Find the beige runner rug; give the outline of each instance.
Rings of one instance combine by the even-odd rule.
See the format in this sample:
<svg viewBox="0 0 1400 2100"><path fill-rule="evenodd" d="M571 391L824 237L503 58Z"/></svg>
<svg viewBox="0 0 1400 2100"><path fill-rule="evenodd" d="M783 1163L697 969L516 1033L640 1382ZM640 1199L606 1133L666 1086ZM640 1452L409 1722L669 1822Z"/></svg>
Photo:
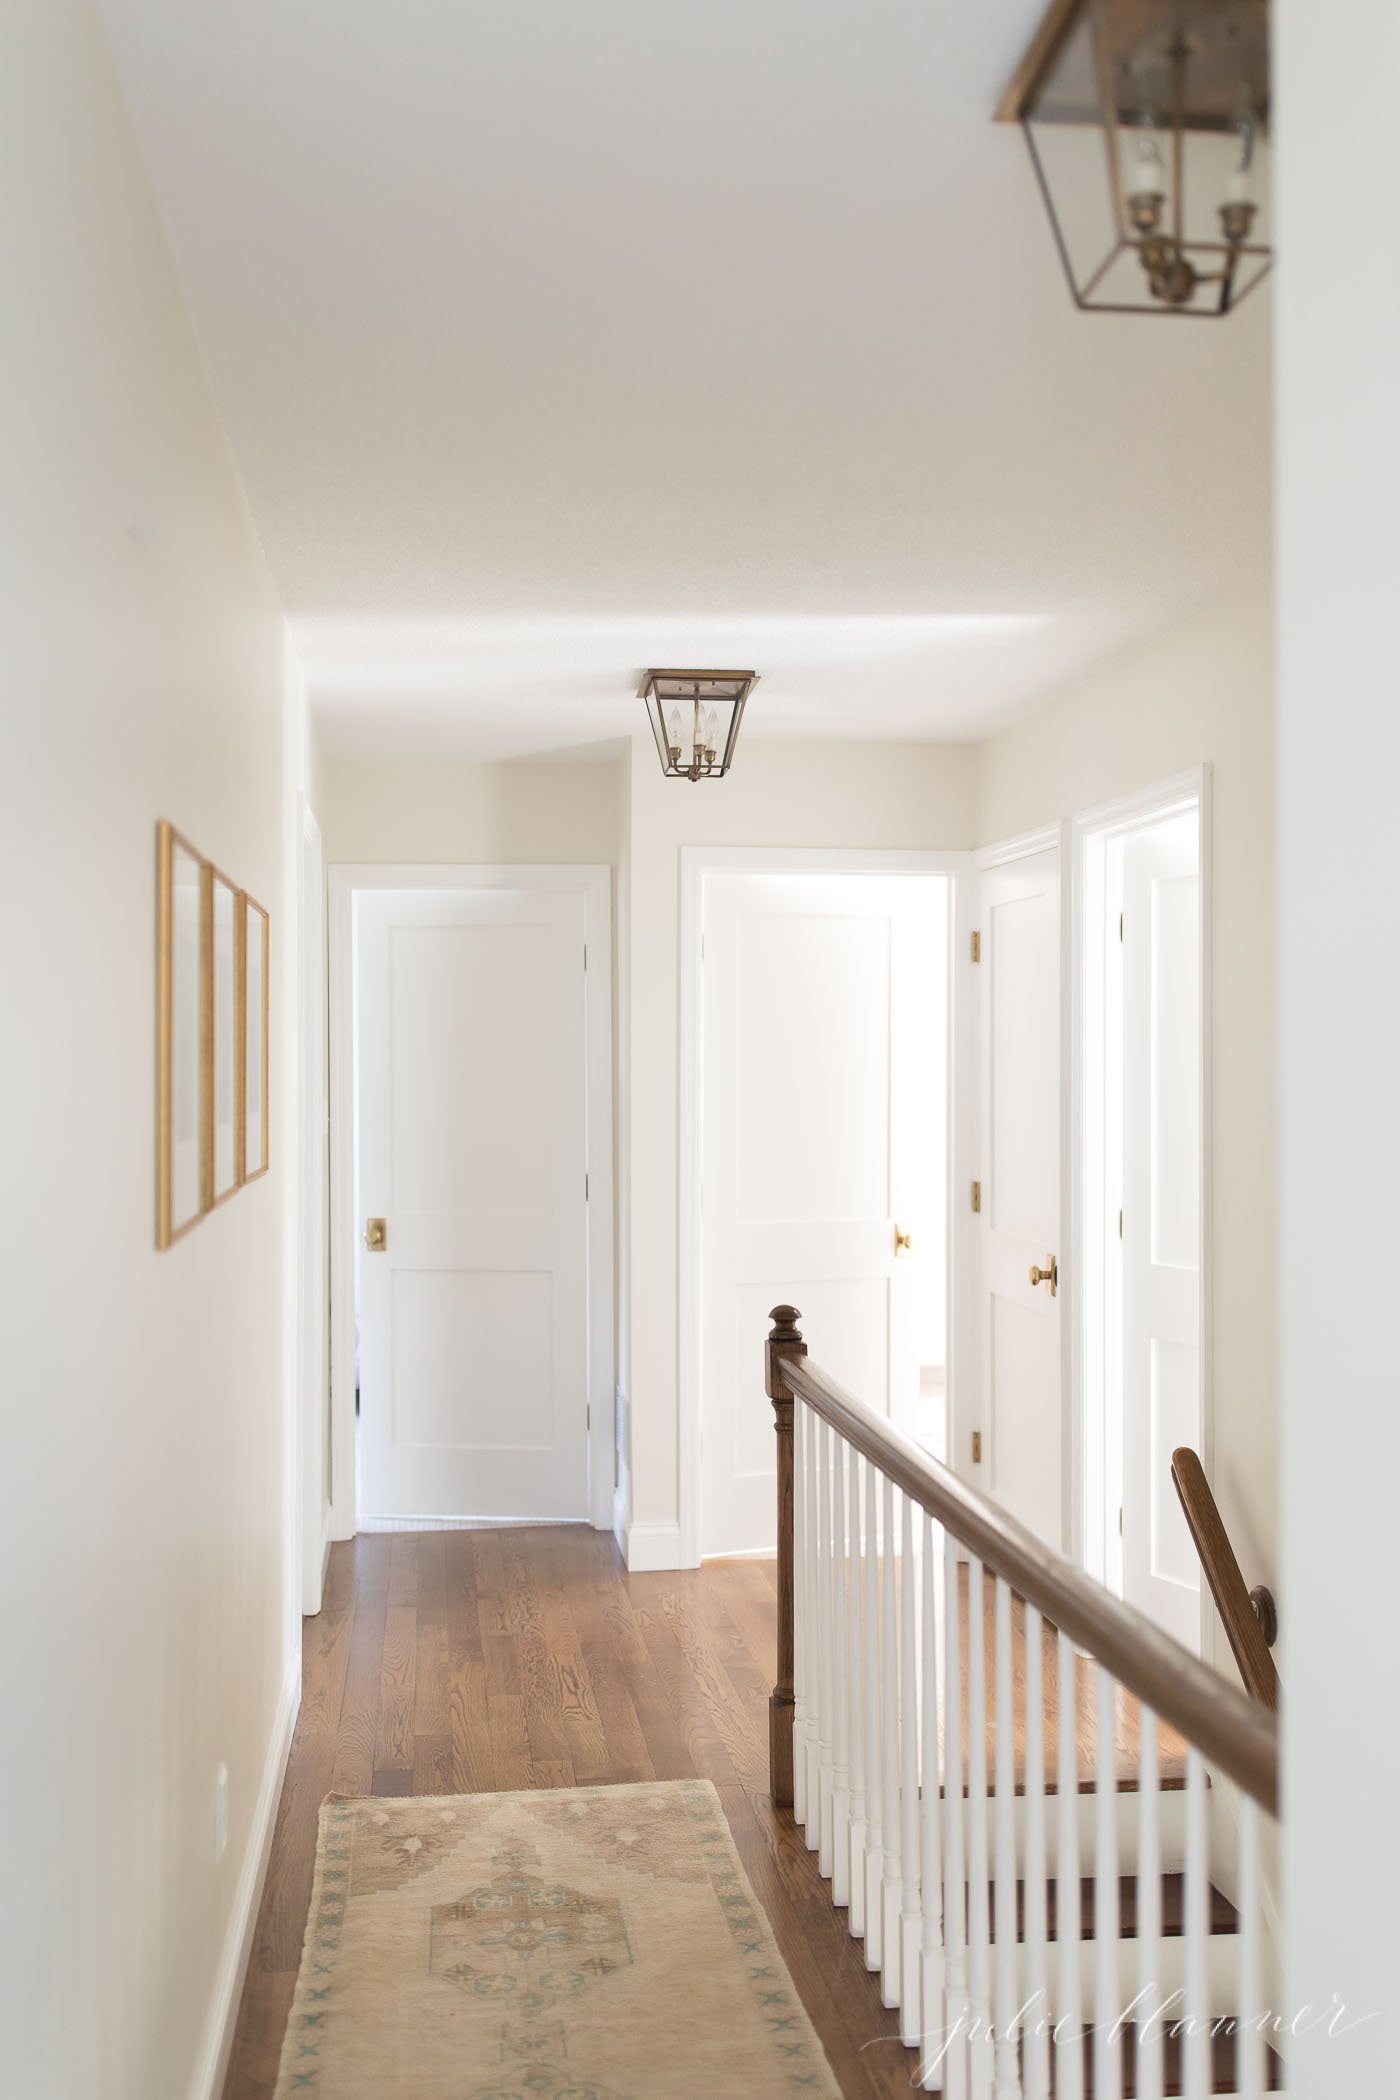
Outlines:
<svg viewBox="0 0 1400 2100"><path fill-rule="evenodd" d="M713 2095L740 2100L839 2100L839 2089L740 1863L715 1789L706 1781L679 1781L557 1791L327 1801L322 1807L309 1923L282 2058L276 2100L691 2100Z"/></svg>

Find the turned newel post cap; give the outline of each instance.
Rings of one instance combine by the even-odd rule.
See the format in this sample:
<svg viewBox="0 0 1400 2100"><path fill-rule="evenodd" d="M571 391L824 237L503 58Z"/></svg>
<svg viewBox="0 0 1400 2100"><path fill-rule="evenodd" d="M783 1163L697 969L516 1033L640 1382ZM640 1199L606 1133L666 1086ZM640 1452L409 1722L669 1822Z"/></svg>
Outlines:
<svg viewBox="0 0 1400 2100"><path fill-rule="evenodd" d="M781 1363L784 1357L805 1356L808 1348L801 1336L797 1323L801 1316L800 1311L791 1305L782 1305L772 1309L769 1316L773 1324L766 1346L766 1393L773 1402L792 1402L794 1396L782 1374Z"/></svg>

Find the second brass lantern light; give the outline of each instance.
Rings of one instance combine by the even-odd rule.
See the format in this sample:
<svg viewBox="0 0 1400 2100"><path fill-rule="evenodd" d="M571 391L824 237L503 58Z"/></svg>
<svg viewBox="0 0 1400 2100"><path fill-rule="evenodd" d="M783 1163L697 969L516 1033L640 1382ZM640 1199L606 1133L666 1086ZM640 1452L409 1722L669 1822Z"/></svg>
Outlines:
<svg viewBox="0 0 1400 2100"><path fill-rule="evenodd" d="M1272 259L1268 223L1269 34L1267 0L1053 0L997 114L1022 125L1075 302L1084 310L1217 317L1229 314L1266 273Z"/></svg>

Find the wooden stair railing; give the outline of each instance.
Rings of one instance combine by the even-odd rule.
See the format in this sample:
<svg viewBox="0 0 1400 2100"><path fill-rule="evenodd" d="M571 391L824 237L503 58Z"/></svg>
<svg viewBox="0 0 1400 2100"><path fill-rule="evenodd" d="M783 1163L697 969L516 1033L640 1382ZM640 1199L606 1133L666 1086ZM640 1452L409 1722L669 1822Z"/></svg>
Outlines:
<svg viewBox="0 0 1400 2100"><path fill-rule="evenodd" d="M1049 2100L1063 2094L1219 2091L1218 2021L1234 2022L1228 2091L1249 2100L1275 2088L1280 2066L1264 2043L1264 1820L1279 1814L1279 1719L1082 1571L810 1361L793 1306L775 1307L766 1348L766 1386L777 1428L778 1600L777 1676L770 1702L770 1782L774 1806L790 1810L900 2024L901 2040L922 2053L911 2082L962 2096ZM1209 1809L1210 1773L1227 1776L1239 1787L1237 1839ZM1210 1860L1227 1842L1234 1925L1222 1932Z"/></svg>
<svg viewBox="0 0 1400 2100"><path fill-rule="evenodd" d="M1270 1650L1276 1636L1277 1618L1272 1593L1261 1585L1249 1591L1198 1454L1188 1446L1174 1450L1170 1467L1176 1491L1243 1682L1250 1696L1275 1712L1279 1707L1280 1681Z"/></svg>

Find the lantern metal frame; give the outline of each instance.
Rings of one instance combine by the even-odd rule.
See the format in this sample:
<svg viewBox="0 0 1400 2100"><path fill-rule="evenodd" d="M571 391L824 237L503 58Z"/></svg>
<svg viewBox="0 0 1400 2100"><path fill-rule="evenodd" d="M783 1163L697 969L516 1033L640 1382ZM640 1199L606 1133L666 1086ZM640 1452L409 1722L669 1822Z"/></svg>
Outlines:
<svg viewBox="0 0 1400 2100"><path fill-rule="evenodd" d="M1191 35L1209 20L1229 20L1246 32L1237 47L1264 59L1254 70L1267 73L1269 0L1093 0L1052 0L995 114L998 122L1017 122L1022 129L1072 297L1080 311L1122 314L1159 314L1198 319L1224 318L1267 276L1273 260L1272 246L1250 238L1258 208L1251 202L1224 200L1220 205L1221 239L1187 237L1183 224L1186 141L1195 133L1224 133L1235 128L1218 104L1193 103L1187 71L1198 54ZM1072 35L1086 26L1092 44L1097 104L1093 121L1103 132L1115 239L1107 254L1081 283L1075 268L1049 176L1033 130L1040 99ZM1131 199L1125 192L1122 149L1127 115L1120 107L1118 83L1129 69L1132 48L1122 43L1122 29L1130 16L1142 51L1154 43L1170 74L1170 95L1161 128L1169 135L1172 165L1170 226L1150 210L1153 199ZM1150 304L1093 297L1123 255L1136 252L1145 273ZM1267 81L1254 106L1257 126L1263 132L1268 104ZM1201 286L1219 286L1213 299L1195 304L1195 293ZM1259 265L1240 290L1239 279L1246 259ZM1120 31L1116 46L1110 28Z"/></svg>
<svg viewBox="0 0 1400 2100"><path fill-rule="evenodd" d="M730 767L747 700L760 675L752 671L649 669L645 674L637 695L646 703L664 775L669 778L702 779L723 777ZM701 710L729 709L728 732L711 744L702 741L700 730ZM677 707L692 708L690 745L672 743L666 716ZM689 761L682 764L682 754L689 749Z"/></svg>

